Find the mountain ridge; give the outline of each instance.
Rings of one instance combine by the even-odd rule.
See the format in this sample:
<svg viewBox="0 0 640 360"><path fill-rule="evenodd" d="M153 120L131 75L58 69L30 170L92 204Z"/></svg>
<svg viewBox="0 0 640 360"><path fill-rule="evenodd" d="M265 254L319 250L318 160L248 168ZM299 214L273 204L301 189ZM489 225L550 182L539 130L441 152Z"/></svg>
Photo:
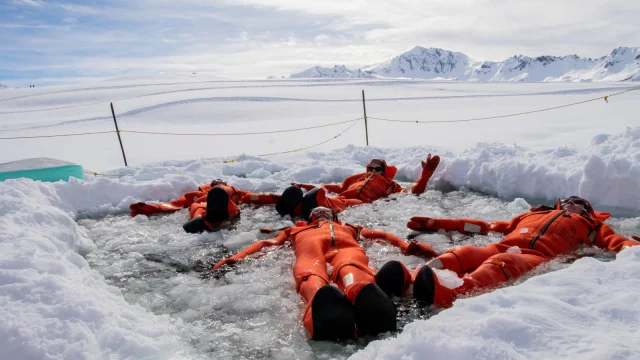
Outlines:
<svg viewBox="0 0 640 360"><path fill-rule="evenodd" d="M377 64L353 70L343 65L336 65L330 69L316 66L301 72L290 75L289 79L304 78L412 78L440 80L499 82L555 82L626 81L640 81L640 47L618 47L609 54L596 59L582 58L575 54L562 56L545 55L536 57L521 55L515 55L501 62L475 60L462 53L439 48L426 48L417 46L395 57Z"/></svg>

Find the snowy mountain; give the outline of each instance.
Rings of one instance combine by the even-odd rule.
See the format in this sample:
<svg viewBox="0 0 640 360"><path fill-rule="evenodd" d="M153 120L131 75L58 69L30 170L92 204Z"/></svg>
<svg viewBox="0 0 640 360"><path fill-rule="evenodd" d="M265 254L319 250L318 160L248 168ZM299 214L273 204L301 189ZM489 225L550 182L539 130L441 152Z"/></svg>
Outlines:
<svg viewBox="0 0 640 360"><path fill-rule="evenodd" d="M347 68L343 65L337 65L332 68L325 68L317 66L311 68L302 72L290 75L289 78L372 78L373 75L360 69L356 70L351 70Z"/></svg>
<svg viewBox="0 0 640 360"><path fill-rule="evenodd" d="M544 82L563 81L572 82L595 81L640 81L640 48L621 47L613 50L609 55L596 59L584 58L574 55L560 57L550 56L531 57L518 55L500 62L474 60L462 53L436 48L424 48L418 46L390 60L363 69L351 70L343 66L336 66L332 69L325 69L317 67L291 75L290 78L314 78L323 77L346 78L370 77L383 78L414 78L471 81L530 82Z"/></svg>
<svg viewBox="0 0 640 360"><path fill-rule="evenodd" d="M0 90L3 89L9 88L8 87L2 84L0 84Z"/></svg>

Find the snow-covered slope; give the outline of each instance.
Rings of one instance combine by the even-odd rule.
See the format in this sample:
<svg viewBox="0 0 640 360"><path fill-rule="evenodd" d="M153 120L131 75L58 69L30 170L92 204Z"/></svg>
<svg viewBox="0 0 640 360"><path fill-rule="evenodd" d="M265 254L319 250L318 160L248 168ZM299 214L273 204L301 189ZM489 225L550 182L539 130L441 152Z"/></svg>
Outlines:
<svg viewBox="0 0 640 360"><path fill-rule="evenodd" d="M352 78L357 77L409 78L440 79L471 81L489 81L514 82L518 81L535 82L568 81L640 81L640 48L621 47L614 50L608 55L598 59L582 58L576 55L562 56L543 56L532 58L527 56L517 55L501 62L485 61L476 61L462 53L436 48L424 48L418 46L385 62L362 69L350 70L343 66L337 67L341 71L334 71L332 77ZM314 70L318 67L292 75L291 78L305 78L328 77Z"/></svg>
<svg viewBox="0 0 640 360"><path fill-rule="evenodd" d="M356 70L351 70L347 68L343 65L336 65L332 68L325 68L317 66L311 68L302 72L290 75L290 78L371 78L373 77L370 73L364 72L360 69Z"/></svg>

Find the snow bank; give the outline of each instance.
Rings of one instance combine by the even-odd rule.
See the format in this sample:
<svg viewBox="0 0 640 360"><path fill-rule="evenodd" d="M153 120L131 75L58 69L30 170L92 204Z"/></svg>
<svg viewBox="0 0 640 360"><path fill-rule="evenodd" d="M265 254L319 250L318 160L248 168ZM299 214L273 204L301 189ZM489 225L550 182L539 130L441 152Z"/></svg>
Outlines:
<svg viewBox="0 0 640 360"><path fill-rule="evenodd" d="M10 180L0 184L0 289L0 347L4 359L33 359L56 358L76 359L131 358L179 358L181 345L176 336L181 325L168 317L157 317L138 307L127 303L117 288L106 285L102 276L90 268L83 256L95 246L84 234L69 213L60 208L61 202L55 188L63 184L46 184L25 180Z"/></svg>
<svg viewBox="0 0 640 360"><path fill-rule="evenodd" d="M623 134L611 135L602 134L593 138L590 145L583 148L571 147L560 147L552 150L533 152L515 145L511 146L500 144L479 144L452 159L446 159L445 166L437 172L438 178L457 187L466 186L472 189L503 197L524 197L536 199L551 200L564 196L577 195L587 198L594 204L633 210L640 210L640 127L628 128Z"/></svg>
<svg viewBox="0 0 640 360"><path fill-rule="evenodd" d="M159 316L126 301L119 290L106 284L102 276L90 268L84 256L96 246L74 221L75 217L102 217L108 214L127 214L130 202L151 200L168 200L220 176L241 189L263 192L279 192L291 182L329 183L361 171L371 158L383 158L398 168L398 181L414 181L420 173L420 162L429 152L438 153L444 158L430 186L444 191L453 187L472 189L506 198L520 196L551 201L560 196L578 194L592 200L597 207L602 205L637 211L640 206L640 127L635 127L621 134L596 136L590 144L582 147L563 147L545 151L530 151L516 145L480 144L461 153L426 147L391 149L351 146L326 153L312 152L282 157L275 161L244 155L227 164L221 159L177 161L113 171L134 175L118 179L89 177L67 183L41 183L23 179L0 182L0 347L8 358L169 358L193 355L182 334L187 317ZM637 281L630 276L638 271L639 250L630 250L621 254L615 262L604 264L588 259L580 260L570 270L533 279L516 288L502 290L488 296L458 302L454 309L446 311L425 323L408 326L392 346L376 343L359 357L392 357L426 351L433 354L464 358L474 354L514 358L542 355L576 355L583 351L594 357L624 357L633 353L629 324L638 324L637 301L637 294L617 290L637 288ZM513 202L508 214L496 213L496 204L488 203L470 212L448 213L440 192L432 191L420 197L393 196L393 208L381 203L355 209L345 214L345 219L406 235L405 221L409 215L505 217L521 211L529 206L522 198ZM237 231L186 241L213 240L238 248L255 239L250 232L261 217L267 225L279 224L266 213L257 212ZM297 322L295 293L287 293L289 321ZM127 244L126 232L109 234L109 238L119 244ZM388 257L381 249L374 259L374 266L380 266ZM537 298L537 291L543 287L556 295ZM188 297L188 286L182 285L178 293ZM605 289L594 284L606 281L612 284ZM637 221L627 231L632 234L638 230ZM170 236L153 240L162 246ZM554 340L556 335L567 333L566 340ZM177 213L172 220L177 224L184 220ZM208 311L209 302L204 301L202 315ZM289 273L285 262L278 273ZM567 349L579 343L575 353ZM439 242L438 234L428 238ZM278 303L276 295L269 300Z"/></svg>
<svg viewBox="0 0 640 360"><path fill-rule="evenodd" d="M475 298L457 300L453 308L445 310L427 320L420 320L407 325L396 338L373 342L365 349L355 354L351 359L540 359L544 358L627 359L640 357L640 350L637 346L637 326L640 321L638 293L628 290L640 288L640 280L636 275L640 270L640 248L631 248L617 255L616 261L604 262L591 258L582 258L569 267L555 272L534 277L517 286L504 288Z"/></svg>
<svg viewBox="0 0 640 360"><path fill-rule="evenodd" d="M71 181L69 186L61 183L53 185L61 198L60 206L68 211L107 213L122 213L133 201L167 200L178 196L216 178L226 178L232 187L259 192L280 192L291 182L326 183L340 182L349 175L361 172L371 158L382 158L399 169L395 180L413 182L419 177L421 170L420 161L425 159L428 153L439 154L442 160L429 186L436 189L465 188L508 199L523 197L534 202L553 202L560 197L578 195L589 199L595 206L620 213L636 213L640 207L640 127L634 127L616 135L600 134L583 147L567 146L541 151L533 151L519 146L499 143L482 143L459 153L431 147L389 148L349 146L326 153L310 152L279 158L277 162L257 157L242 155L229 164L219 158L188 161L170 161L151 166L115 169L114 173L130 173L136 176L119 179L89 177L88 181Z"/></svg>

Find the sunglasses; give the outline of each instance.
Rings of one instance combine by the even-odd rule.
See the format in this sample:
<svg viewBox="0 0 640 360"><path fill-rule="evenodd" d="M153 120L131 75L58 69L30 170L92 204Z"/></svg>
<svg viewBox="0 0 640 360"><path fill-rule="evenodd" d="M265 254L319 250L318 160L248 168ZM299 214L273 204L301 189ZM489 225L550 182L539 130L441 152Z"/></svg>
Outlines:
<svg viewBox="0 0 640 360"><path fill-rule="evenodd" d="M584 206L586 208L590 207L586 200L576 197L571 197L566 199L561 200L562 205L563 204L570 203L572 204Z"/></svg>
<svg viewBox="0 0 640 360"><path fill-rule="evenodd" d="M383 172L385 168L376 166L375 167L373 166L368 168L370 169L369 170L373 172Z"/></svg>

